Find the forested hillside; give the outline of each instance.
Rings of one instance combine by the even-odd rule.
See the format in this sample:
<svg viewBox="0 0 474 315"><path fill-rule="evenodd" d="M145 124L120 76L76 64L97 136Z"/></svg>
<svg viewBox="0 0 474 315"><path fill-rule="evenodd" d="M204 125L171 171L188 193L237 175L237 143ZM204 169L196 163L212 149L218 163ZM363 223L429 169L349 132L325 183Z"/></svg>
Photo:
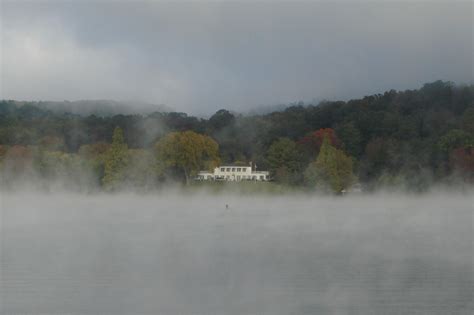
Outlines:
<svg viewBox="0 0 474 315"><path fill-rule="evenodd" d="M123 186L149 189L173 181L188 182L200 168L210 168L221 163L248 164L252 160L260 170L270 170L274 181L279 184L331 190L338 192L359 182L366 191L378 187L402 186L410 190L423 191L435 183L474 183L474 86L456 86L449 82L435 81L417 90L391 91L348 101L327 101L316 104L304 104L292 105L284 110L262 115L243 115L220 110L208 119L199 118L176 112L157 112L145 115L83 115L48 109L33 102L0 101L0 161L4 186L10 187L16 182L34 181L52 182L66 178L71 185L111 189L117 189Z"/></svg>

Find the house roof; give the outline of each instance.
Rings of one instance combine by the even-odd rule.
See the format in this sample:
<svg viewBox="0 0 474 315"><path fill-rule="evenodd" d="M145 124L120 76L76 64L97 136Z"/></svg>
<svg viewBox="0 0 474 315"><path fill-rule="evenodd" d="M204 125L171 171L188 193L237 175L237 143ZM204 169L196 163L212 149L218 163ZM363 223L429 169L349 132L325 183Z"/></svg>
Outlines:
<svg viewBox="0 0 474 315"><path fill-rule="evenodd" d="M229 168L227 167L235 168L233 167L243 168L252 167L249 165L245 166L237 165L224 165L216 167L219 168Z"/></svg>

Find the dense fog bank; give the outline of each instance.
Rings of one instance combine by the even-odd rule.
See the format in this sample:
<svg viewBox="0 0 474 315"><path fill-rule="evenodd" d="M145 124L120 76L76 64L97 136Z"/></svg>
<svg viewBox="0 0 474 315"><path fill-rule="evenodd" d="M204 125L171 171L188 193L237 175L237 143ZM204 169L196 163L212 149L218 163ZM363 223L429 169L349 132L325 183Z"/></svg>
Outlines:
<svg viewBox="0 0 474 315"><path fill-rule="evenodd" d="M86 172L78 172L67 177L61 177L56 179L46 180L32 173L19 178L7 178L0 173L0 194L28 194L91 195L113 196L118 195L149 195L153 196L168 195L182 196L197 195L207 195L212 198L223 194L228 195L272 197L280 195L289 196L302 196L306 198L321 197L347 196L356 197L389 194L397 194L403 196L432 196L437 194L462 195L469 195L474 194L474 185L466 182L456 176L452 176L449 181L434 183L424 186L413 187L403 182L389 184L385 185L381 184L374 187L360 186L354 186L343 193L339 193L328 190L312 187L284 184L272 181L264 182L244 181L240 182L210 181L192 181L188 184L174 180L146 185L133 185L133 183L126 183L112 190L107 190L90 174Z"/></svg>
<svg viewBox="0 0 474 315"><path fill-rule="evenodd" d="M337 197L309 197L305 195L244 196L230 193L212 194L201 192L185 194L171 190L154 195L141 195L132 193L87 195L72 193L1 193L1 313L134 314L395 314L406 313L429 314L472 314L473 270L473 215L474 194L436 192L422 195L407 195L391 193Z"/></svg>

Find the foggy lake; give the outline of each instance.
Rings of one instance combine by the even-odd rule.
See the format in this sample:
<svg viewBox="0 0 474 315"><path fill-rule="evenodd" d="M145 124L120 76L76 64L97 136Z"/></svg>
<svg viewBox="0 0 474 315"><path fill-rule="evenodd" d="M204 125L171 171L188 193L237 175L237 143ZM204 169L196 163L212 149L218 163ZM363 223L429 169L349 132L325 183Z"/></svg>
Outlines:
<svg viewBox="0 0 474 315"><path fill-rule="evenodd" d="M252 196L164 193L156 195L119 194L108 195L1 193L1 259L0 314L206 314L472 314L474 279L473 274L473 196L440 193L417 196L386 194L367 196L324 197L284 196Z"/></svg>

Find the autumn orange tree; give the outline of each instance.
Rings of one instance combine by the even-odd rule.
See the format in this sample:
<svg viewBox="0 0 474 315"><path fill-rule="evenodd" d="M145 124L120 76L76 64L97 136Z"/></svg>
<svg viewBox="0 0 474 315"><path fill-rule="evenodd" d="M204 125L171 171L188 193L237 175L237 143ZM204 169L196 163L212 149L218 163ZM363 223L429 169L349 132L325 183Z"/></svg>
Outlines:
<svg viewBox="0 0 474 315"><path fill-rule="evenodd" d="M219 164L220 160L219 155L219 145L211 138L192 131L185 131L183 132L173 132L168 134L155 145L156 150L157 160L159 167L163 171L167 168L177 168L183 172L187 185L191 178L196 176L200 169L211 169Z"/></svg>

